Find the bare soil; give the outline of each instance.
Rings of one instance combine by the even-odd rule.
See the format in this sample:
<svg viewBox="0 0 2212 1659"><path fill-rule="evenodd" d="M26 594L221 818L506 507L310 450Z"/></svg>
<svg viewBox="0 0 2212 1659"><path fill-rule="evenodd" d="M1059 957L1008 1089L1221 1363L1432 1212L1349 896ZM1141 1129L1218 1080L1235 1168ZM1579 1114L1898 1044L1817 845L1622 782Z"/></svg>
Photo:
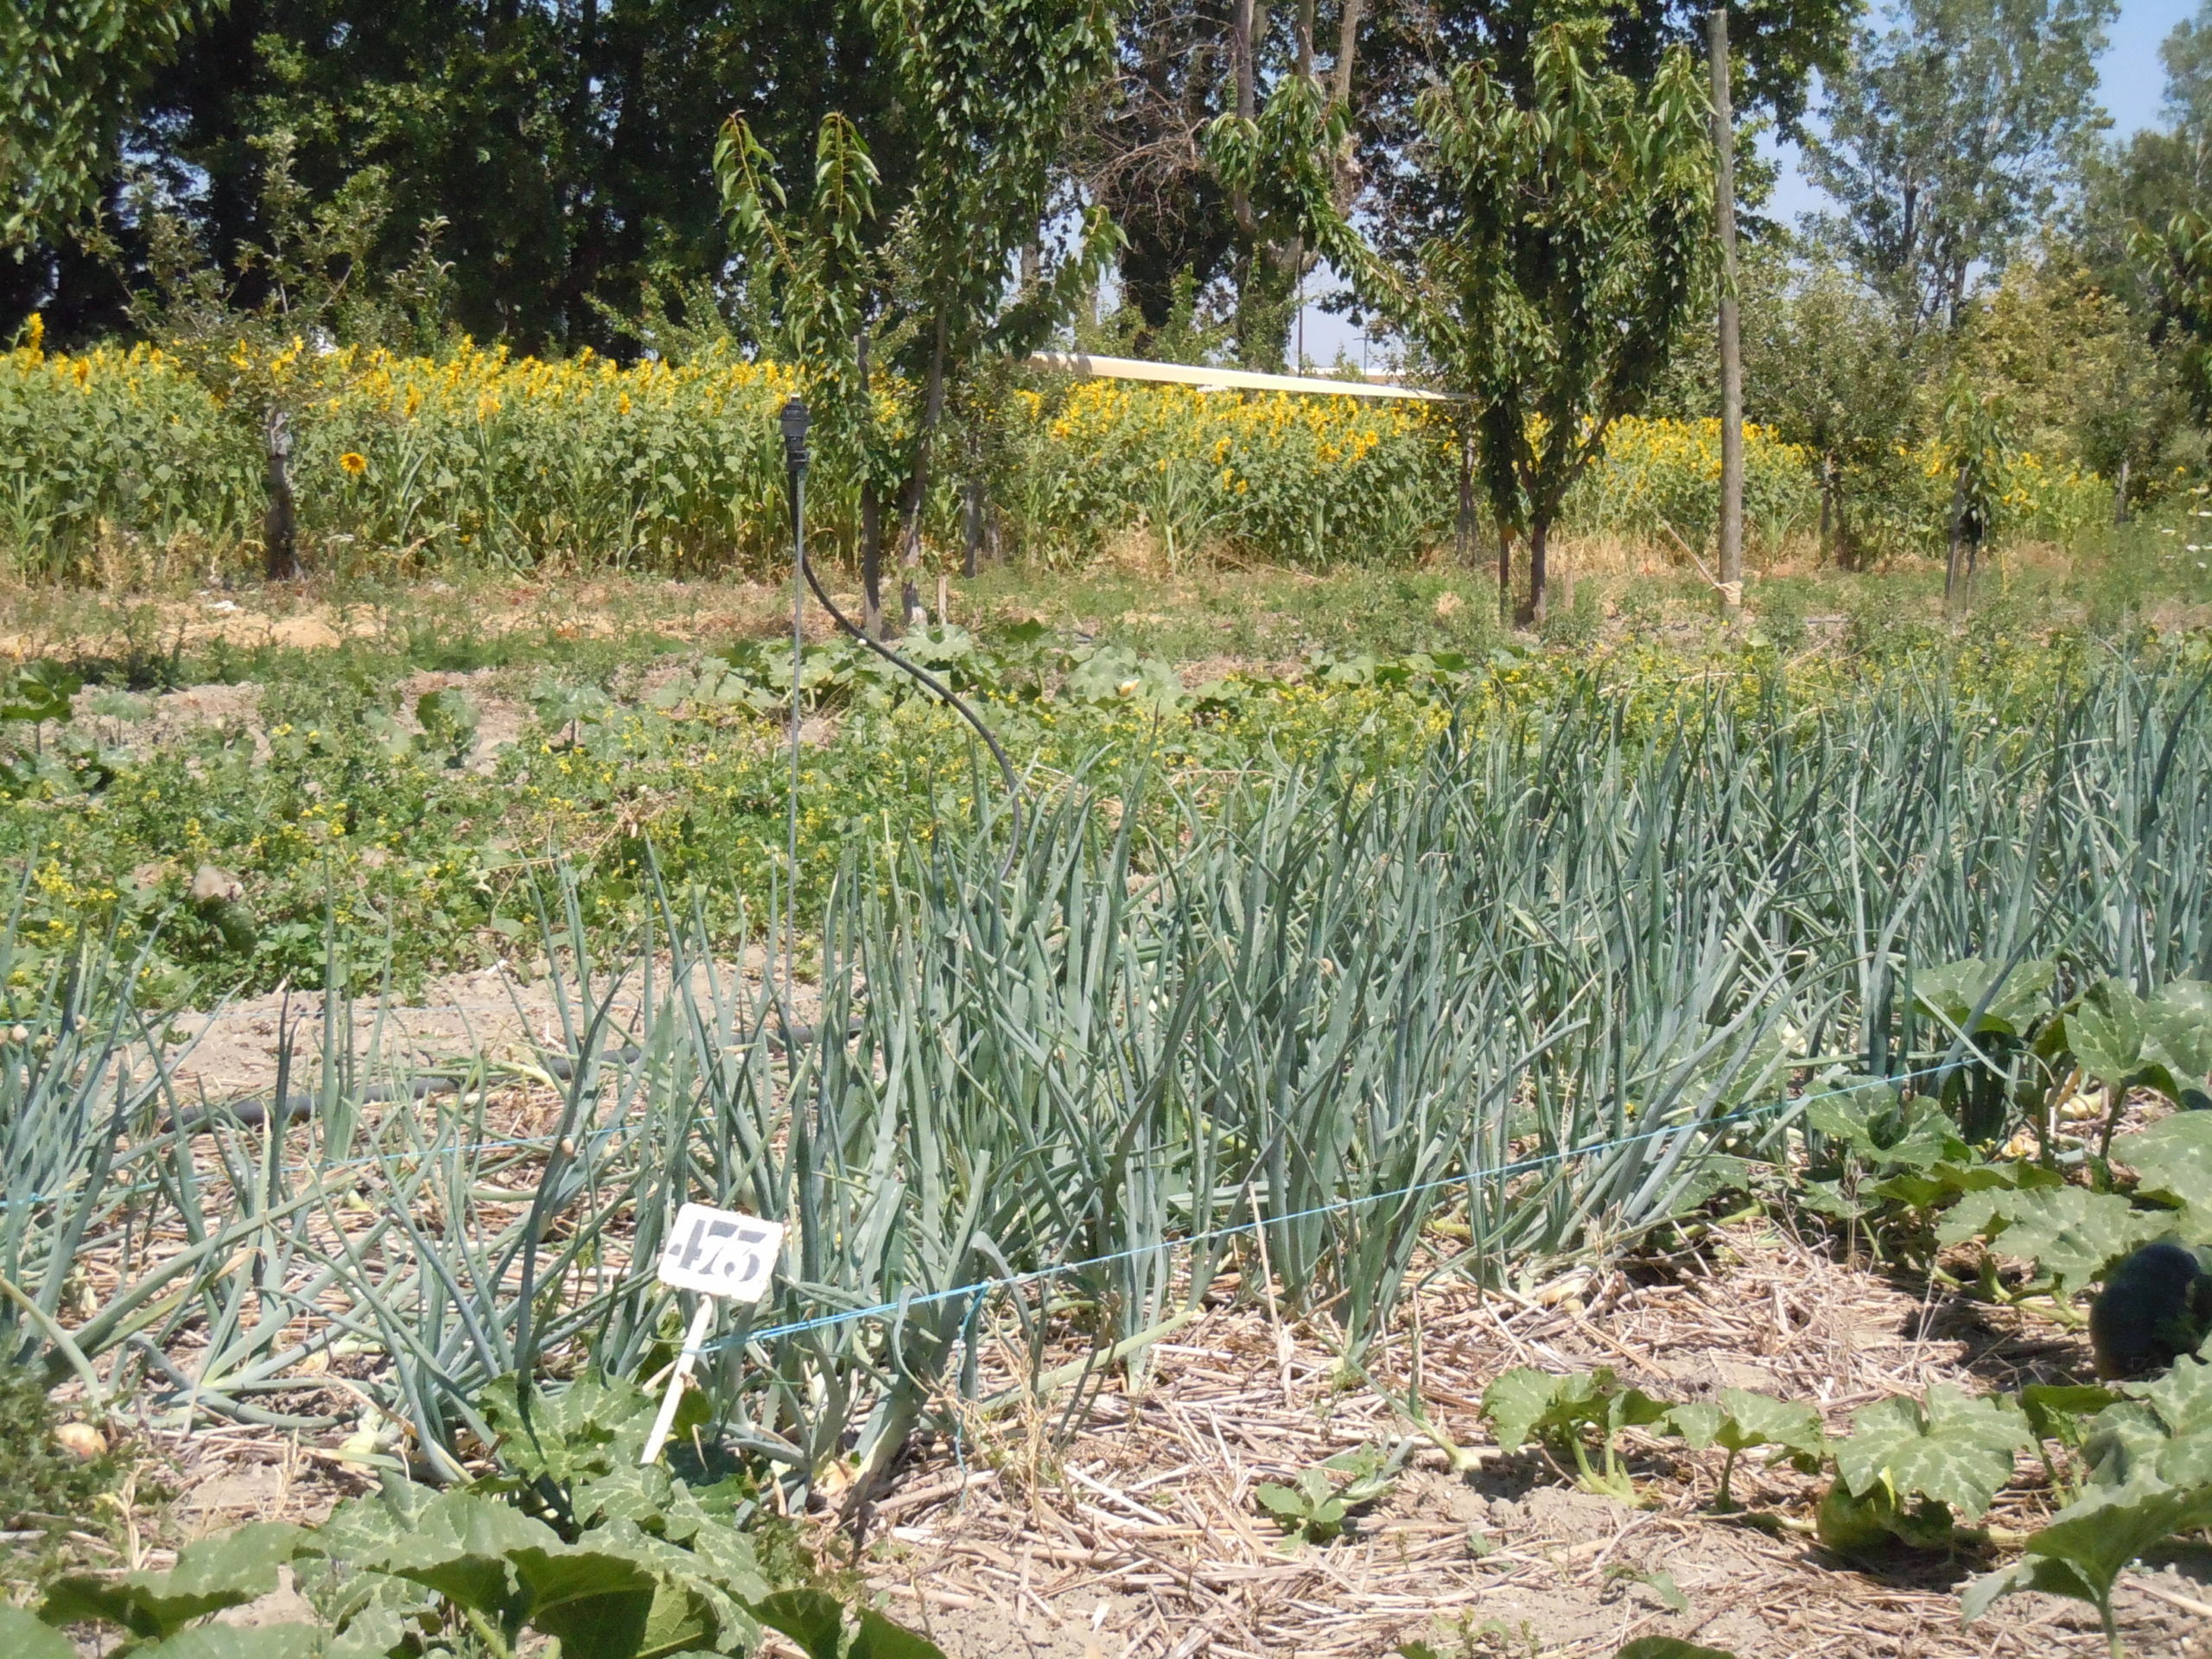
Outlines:
<svg viewBox="0 0 2212 1659"><path fill-rule="evenodd" d="M1154 1348L1150 1377L1099 1395L1071 1442L1053 1450L1038 1425L986 1427L971 1444L924 1459L879 1510L890 1529L868 1558L869 1578L960 1658L1382 1653L1415 1638L1446 1655L1607 1656L1640 1635L1674 1635L1753 1659L2101 1654L2106 1646L2090 1609L2046 1597L2012 1598L1971 1630L1960 1627L1958 1588L1995 1561L1986 1551L1847 1563L1786 1527L1766 1531L1710 1513L1720 1454L1691 1455L1675 1442L1637 1442L1635 1506L1575 1491L1539 1453L1488 1452L1471 1477L1452 1477L1440 1452L1417 1454L1412 1471L1345 1536L1324 1545L1291 1541L1254 1502L1253 1491L1357 1445L1385 1445L1409 1430L1386 1396L1411 1397L1411 1326L1350 1387L1316 1331L1281 1329L1248 1306L1217 1309ZM2086 1348L2069 1333L1965 1303L1924 1298L1769 1229L1741 1230L1705 1260L1585 1274L1527 1296L1434 1289L1421 1299L1420 1391L1430 1416L1462 1447L1486 1444L1475 1408L1487 1382L1515 1363L1559 1371L1604 1364L1665 1399L1703 1399L1732 1384L1819 1402L1837 1433L1857 1406L1944 1380L1977 1389L2088 1372ZM2212 1654L2212 1552L2186 1552L2136 1571L2120 1599L2121 1627L2137 1659ZM1747 1457L1734 1477L1738 1499L1797 1527L1809 1522L1820 1484ZM1992 1523L2031 1528L2050 1506L2040 1465L2024 1459ZM1662 1573L1688 1605L1678 1612L1654 1581Z"/></svg>
<svg viewBox="0 0 2212 1659"><path fill-rule="evenodd" d="M1109 1381L1060 1433L1066 1397L988 1417L972 1412L959 1439L922 1447L868 1513L859 1556L836 1491L820 1492L809 1528L825 1558L855 1564L892 1613L926 1630L957 1659L1196 1659L1196 1656L1382 1655L1416 1640L1445 1655L1605 1659L1640 1635L1674 1635L1753 1659L1955 1659L2103 1654L2106 1644L2088 1607L2038 1595L2009 1599L1973 1628L1960 1625L1958 1590L1998 1559L1985 1549L1847 1562L1821 1550L1808 1530L1820 1483L1747 1455L1735 1472L1735 1493L1769 1529L1712 1513L1719 1453L1689 1454L1676 1442L1631 1440L1635 1504L1581 1494L1539 1453L1497 1452L1476 1416L1482 1389L1515 1363L1560 1370L1604 1364L1663 1398L1702 1399L1731 1384L1818 1402L1838 1433L1858 1406L1944 1381L1980 1390L2088 1374L2086 1348L2073 1333L2010 1312L1922 1294L1759 1223L1685 1257L1573 1274L1522 1294L1432 1286L1361 1377L1344 1376L1323 1326L1281 1322L1224 1282L1201 1316L1151 1349L1142 1375ZM169 1517L176 1538L264 1516L319 1516L362 1480L317 1438L228 1427L160 1439L181 1491ZM1353 1446L1389 1445L1411 1431L1396 1406L1416 1386L1432 1421L1480 1461L1463 1478L1424 1441L1394 1491L1329 1543L1293 1541L1255 1503L1253 1491ZM2119 1599L2120 1625L2134 1659L2199 1659L2212 1653L2212 1552L2179 1548L2132 1572ZM2031 1529L2052 1505L2039 1464L2024 1457L1991 1523Z"/></svg>

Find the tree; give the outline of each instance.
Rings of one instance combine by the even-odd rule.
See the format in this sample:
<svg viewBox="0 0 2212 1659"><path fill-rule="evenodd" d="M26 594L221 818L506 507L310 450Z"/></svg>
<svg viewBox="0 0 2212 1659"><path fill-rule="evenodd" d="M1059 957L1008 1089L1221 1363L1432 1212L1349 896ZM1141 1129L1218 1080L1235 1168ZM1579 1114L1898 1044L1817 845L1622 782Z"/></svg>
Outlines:
<svg viewBox="0 0 2212 1659"><path fill-rule="evenodd" d="M1487 60L1461 67L1421 102L1425 144L1414 153L1432 180L1436 209L1414 263L1365 277L1370 289L1433 365L1440 383L1469 397L1480 442L1480 477L1498 531L1501 610L1510 601L1513 539L1526 536L1529 587L1521 619L1541 623L1546 610L1548 537L1567 491L1603 450L1612 423L1640 410L1662 376L1678 340L1710 292L1712 155L1698 66L1686 48L1670 48L1643 86L1607 62L1604 20L1586 17L1543 25L1532 40L1525 96Z"/></svg>
<svg viewBox="0 0 2212 1659"><path fill-rule="evenodd" d="M2194 210L2182 210L2160 227L2138 226L2133 245L2158 316L2153 338L2174 350L2176 374L2192 412L2200 424L2212 425L2212 219Z"/></svg>
<svg viewBox="0 0 2212 1659"><path fill-rule="evenodd" d="M1909 482L1904 452L1919 428L1916 352L1890 308L1839 268L1828 264L1794 272L1777 290L1747 305L1746 368L1749 416L1812 454L1821 491L1820 552L1848 569L1863 565L1878 519Z"/></svg>
<svg viewBox="0 0 2212 1659"><path fill-rule="evenodd" d="M2171 353L2157 351L2149 337L2152 319L2104 289L2096 270L2073 246L2055 239L2034 257L2019 259L1968 312L1957 347L1979 382L2001 397L2018 446L2042 454L2070 454L2113 485L2114 521L2125 520L2132 490L2154 485L2186 414Z"/></svg>
<svg viewBox="0 0 2212 1659"><path fill-rule="evenodd" d="M148 181L134 188L133 216L144 230L149 282L130 298L131 317L140 332L160 342L169 362L207 388L213 408L263 442L269 500L264 520L264 570L270 582L300 576L294 496L289 470L292 430L313 382L299 372L302 356L335 340L399 341L435 306L446 270L435 255L435 225L427 228L413 258L397 272L377 271L367 256L389 213L385 180L376 168L359 171L334 199L315 202L295 176L290 135L279 132L260 142L259 188L269 239L238 250L233 276L207 257L189 221L168 209Z"/></svg>
<svg viewBox="0 0 2212 1659"><path fill-rule="evenodd" d="M1165 326L1180 276L1203 296L1212 287L1233 296L1240 359L1255 365L1280 362L1302 276L1316 268L1319 251L1300 229L1230 187L1209 159L1199 136L1225 114L1254 123L1290 79L1307 79L1343 130L1339 144L1325 158L1336 210L1357 215L1390 257L1408 261L1428 227L1430 175L1404 164L1408 151L1423 141L1416 105L1453 63L1486 58L1497 75L1526 91L1534 35L1548 12L1539 0L1426 0L1421 5L1382 5L1370 0L1301 0L1272 6L1261 0L1138 0L1122 8L1115 75L1087 123L1077 169L1128 235L1122 264L1122 290L1152 331ZM1853 0L1764 0L1736 11L1730 22L1738 102L1749 118L1773 118L1794 132L1812 72L1841 65ZM1702 41L1707 0L1640 0L1606 10L1607 60L1634 80L1649 79L1669 48Z"/></svg>
<svg viewBox="0 0 2212 1659"><path fill-rule="evenodd" d="M895 100L862 0L227 0L131 98L95 169L96 188L125 257L141 266L145 249L126 201L127 175L141 169L161 180L211 256L238 274L238 251L270 239L257 181L257 140L289 132L297 179L319 200L333 200L355 171L382 168L392 210L370 260L385 270L405 264L421 224L443 218L455 327L527 350L634 351L628 327L652 291L695 291L721 274L729 259L705 142L733 108L747 112L758 139L787 171L805 169L822 115L841 110L870 141L893 189L904 180L905 154L887 127ZM82 267L67 238L49 237L11 280L0 271L0 315L40 307L62 333L99 326L107 278Z"/></svg>
<svg viewBox="0 0 2212 1659"><path fill-rule="evenodd" d="M1849 67L1829 79L1825 133L1807 137L1808 175L1839 203L1840 211L1815 219L1815 232L1870 286L1917 326L1955 327L1978 272L2005 265L2022 237L2045 219L2107 121L2094 102L2095 66L2117 0L1903 0L1890 28L1861 29Z"/></svg>
<svg viewBox="0 0 2212 1659"><path fill-rule="evenodd" d="M1426 93L1452 65L1479 60L1525 100L1532 86L1534 47L1555 9L1546 0L1431 0L1419 6L1376 6L1363 33L1359 92L1351 112L1363 193L1359 204L1377 246L1394 262L1408 263L1450 206L1452 188L1428 168L1406 164L1410 155L1427 143L1421 105ZM1786 136L1799 136L1814 72L1833 76L1843 70L1858 0L1763 0L1732 9L1729 22L1732 95L1740 122L1770 120ZM1611 69L1641 85L1655 79L1671 52L1703 49L1710 0L1637 0L1605 8L1603 54Z"/></svg>
<svg viewBox="0 0 2212 1659"><path fill-rule="evenodd" d="M2123 144L2094 156L2085 171L2082 211L2073 239L2099 285L2147 319L2158 316L2160 301L2152 289L2159 261L2147 271L2138 260L2141 233L2147 226L2163 231L2179 214L2212 209L2212 8L2178 25L2160 48L2167 74L2164 125L2140 129Z"/></svg>
<svg viewBox="0 0 2212 1659"><path fill-rule="evenodd" d="M2003 493L2002 481L2009 448L2006 410L2001 399L1988 390L1964 362L1955 365L1945 387L1940 424L1942 451L1953 468L1954 487L1948 526L1948 552L1944 594L1947 612L1955 613L1968 596L1977 569L1980 553L1994 531Z"/></svg>
<svg viewBox="0 0 2212 1659"><path fill-rule="evenodd" d="M0 83L10 89L0 106L0 245L21 257L29 245L63 229L94 205L129 111L130 99L174 54L182 36L219 8L222 0L13 0L0 14Z"/></svg>
<svg viewBox="0 0 2212 1659"><path fill-rule="evenodd" d="M1119 264L1123 302L1141 321L1138 352L1150 355L1150 334L1166 327L1176 308L1196 309L1198 295L1228 274L1236 238L1228 199L1203 153L1200 136L1216 118L1234 109L1235 86L1228 14L1224 8L1194 0L1139 0L1122 9L1113 71L1071 144L1073 166L1127 238Z"/></svg>
<svg viewBox="0 0 2212 1659"><path fill-rule="evenodd" d="M838 292L836 315L853 330L851 378L843 379L846 345L825 327L798 338L808 378L862 401L889 387L908 400L903 420L887 424L856 410L849 416L849 430L897 434L898 518L902 529L903 613L917 614L922 528L936 442L951 402L991 359L1026 356L1087 296L1115 245L1110 223L1097 207L1070 208L1058 235L1048 236L1059 150L1074 111L1105 68L1112 36L1103 0L872 0L870 18L896 99L888 121L907 169L904 188L876 190L870 204L890 230L879 258L844 262L815 285ZM766 152L742 120L727 130L719 168L725 212L740 238L741 273L765 270L778 256L770 238L786 206L781 186L770 190ZM871 613L879 608L880 524L861 548ZM855 129L836 148L841 167L874 163L870 147ZM825 175L820 147L810 198L825 189ZM785 297L808 294L809 283L785 283ZM895 371L888 382L871 382L872 367Z"/></svg>

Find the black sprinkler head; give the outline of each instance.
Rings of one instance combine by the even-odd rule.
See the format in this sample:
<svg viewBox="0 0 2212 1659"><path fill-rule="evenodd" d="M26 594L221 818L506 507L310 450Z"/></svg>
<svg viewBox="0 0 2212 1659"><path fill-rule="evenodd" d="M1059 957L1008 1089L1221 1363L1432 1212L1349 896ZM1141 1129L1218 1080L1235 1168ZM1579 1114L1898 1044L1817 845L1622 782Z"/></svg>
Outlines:
<svg viewBox="0 0 2212 1659"><path fill-rule="evenodd" d="M804 467L808 463L808 454L805 442L810 417L806 404L795 393L781 410L779 420L785 448L787 466L794 469Z"/></svg>

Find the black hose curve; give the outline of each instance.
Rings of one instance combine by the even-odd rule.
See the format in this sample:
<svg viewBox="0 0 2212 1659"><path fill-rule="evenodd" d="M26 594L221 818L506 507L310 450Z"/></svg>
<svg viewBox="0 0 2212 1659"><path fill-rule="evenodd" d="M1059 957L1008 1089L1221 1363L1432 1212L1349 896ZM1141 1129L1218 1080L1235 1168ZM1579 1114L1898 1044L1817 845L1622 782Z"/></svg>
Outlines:
<svg viewBox="0 0 2212 1659"><path fill-rule="evenodd" d="M1008 874L1019 850L1024 824L1021 790L1011 760L997 736L965 701L934 677L868 634L844 614L822 585L812 569L810 561L802 550L798 557L806 583L840 628L849 636L907 674L963 716L983 739L1000 768L1009 798L1012 823L1007 851L999 872L1001 880ZM792 696L798 697L800 689L795 684Z"/></svg>

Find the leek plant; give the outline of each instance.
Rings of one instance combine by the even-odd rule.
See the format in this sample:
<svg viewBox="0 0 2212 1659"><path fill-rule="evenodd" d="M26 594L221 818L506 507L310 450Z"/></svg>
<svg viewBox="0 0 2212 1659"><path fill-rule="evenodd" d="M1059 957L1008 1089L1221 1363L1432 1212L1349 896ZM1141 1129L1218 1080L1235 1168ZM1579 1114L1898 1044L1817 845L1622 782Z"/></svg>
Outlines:
<svg viewBox="0 0 2212 1659"><path fill-rule="evenodd" d="M1033 1382L1067 1345L1127 1357L1219 1290L1226 1271L1332 1337L1349 1367L1392 1331L1417 1274L1506 1280L1558 1255L1616 1249L1684 1216L1723 1187L1789 1179L1783 1143L1805 1096L1864 1076L1897 1082L2012 1062L1914 1004L1915 975L1959 960L2051 963L2058 988L2212 976L2212 701L2182 668L2116 662L2024 721L1995 721L1974 695L1936 683L1866 689L1815 705L1754 684L1689 689L1653 713L1592 682L1532 711L1446 729L1419 766L1382 774L1351 757L1253 771L1226 789L1136 772L1068 783L1028 815L1009 862L1000 822L952 826L890 855L855 850L819 923L816 1040L789 1029L775 978L733 968L775 940L774 925L716 931L703 904L660 891L649 929L611 949L589 933L572 879L558 877L540 914L566 1055L518 1067L561 1095L544 1135L502 1141L474 1086L418 1100L378 1041L354 1058L351 1011L333 999L287 1064L314 1082L307 1122L163 1128L174 1056L133 1002L133 967L97 950L1 960L16 1032L0 1043L0 1340L110 1390L143 1365L149 1407L301 1426L286 1397L326 1375L404 1428L422 1468L448 1477L493 1437L476 1402L493 1379L652 1375L683 1319L650 1268L678 1205L696 1198L785 1220L787 1253L766 1303L728 1313L702 1373L725 1433L798 1485L849 1459L866 1489L912 1437L983 1395L986 1338Z"/></svg>

